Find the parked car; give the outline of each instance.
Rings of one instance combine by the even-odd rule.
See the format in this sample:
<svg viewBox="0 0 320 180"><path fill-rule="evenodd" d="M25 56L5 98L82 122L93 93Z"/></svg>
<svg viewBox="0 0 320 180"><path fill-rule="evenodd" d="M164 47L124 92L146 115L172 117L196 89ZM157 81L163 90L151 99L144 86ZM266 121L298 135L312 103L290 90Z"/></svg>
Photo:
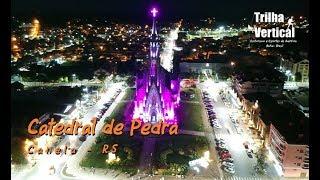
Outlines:
<svg viewBox="0 0 320 180"><path fill-rule="evenodd" d="M246 151L249 158L253 158L253 153L252 149L247 149Z"/></svg>
<svg viewBox="0 0 320 180"><path fill-rule="evenodd" d="M222 138L215 138L214 140L217 142L224 142L225 144L225 140Z"/></svg>
<svg viewBox="0 0 320 180"><path fill-rule="evenodd" d="M229 173L234 174L235 172L234 168L229 167L225 166L223 166L223 170Z"/></svg>
<svg viewBox="0 0 320 180"><path fill-rule="evenodd" d="M229 162L224 161L223 163L222 161L222 165L225 166L232 168L234 168L234 164Z"/></svg>
<svg viewBox="0 0 320 180"><path fill-rule="evenodd" d="M227 158L222 161L233 163L235 161L231 158Z"/></svg>
<svg viewBox="0 0 320 180"><path fill-rule="evenodd" d="M219 129L223 127L222 126L218 124L214 124L214 127Z"/></svg>
<svg viewBox="0 0 320 180"><path fill-rule="evenodd" d="M245 149L249 149L249 142L245 141L247 142L244 142L243 144L245 148Z"/></svg>
<svg viewBox="0 0 320 180"><path fill-rule="evenodd" d="M231 154L229 153L222 153L221 155L220 153L220 158L223 160L229 158L231 158Z"/></svg>

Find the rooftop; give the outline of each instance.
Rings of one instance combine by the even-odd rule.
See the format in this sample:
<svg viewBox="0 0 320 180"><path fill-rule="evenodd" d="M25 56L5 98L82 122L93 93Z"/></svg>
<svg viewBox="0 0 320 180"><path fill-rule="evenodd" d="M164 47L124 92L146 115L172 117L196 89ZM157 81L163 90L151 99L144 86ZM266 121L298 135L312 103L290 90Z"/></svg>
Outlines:
<svg viewBox="0 0 320 180"><path fill-rule="evenodd" d="M304 107L309 107L309 89L307 88L301 88L297 90L294 90L286 91L286 95L293 99L295 101L300 105Z"/></svg>
<svg viewBox="0 0 320 180"><path fill-rule="evenodd" d="M240 81L247 81L260 82L264 82L262 81L268 82L283 83L282 74L274 69L273 69L266 67L248 66L246 68L242 68L237 70L235 74L237 75L235 77Z"/></svg>
<svg viewBox="0 0 320 180"><path fill-rule="evenodd" d="M213 58L208 59L199 59L190 61L190 60L181 61L181 62L196 63L229 63L229 60L227 56L226 55L214 54L213 56L209 56Z"/></svg>

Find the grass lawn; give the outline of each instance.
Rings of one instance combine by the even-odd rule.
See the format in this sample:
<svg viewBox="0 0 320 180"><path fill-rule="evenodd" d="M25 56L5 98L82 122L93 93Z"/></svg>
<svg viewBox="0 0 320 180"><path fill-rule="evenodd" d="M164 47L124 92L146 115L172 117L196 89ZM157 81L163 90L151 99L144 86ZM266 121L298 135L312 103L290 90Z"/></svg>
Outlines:
<svg viewBox="0 0 320 180"><path fill-rule="evenodd" d="M126 113L127 109L129 109L132 103L133 102L119 102L114 110L111 114L110 116L105 119L105 122L108 122L112 120L113 119L115 119L115 122L122 122L124 121L126 117Z"/></svg>
<svg viewBox="0 0 320 180"><path fill-rule="evenodd" d="M203 121L202 118L204 118L202 114L202 108L200 104L185 102L181 102L180 105L180 107L178 111L178 114L180 118L180 129L190 130L199 131L203 131L204 129Z"/></svg>
<svg viewBox="0 0 320 180"><path fill-rule="evenodd" d="M134 98L135 93L136 89L134 88L127 88L126 90L126 94L123 98L122 100L126 101L127 100L133 100Z"/></svg>
<svg viewBox="0 0 320 180"><path fill-rule="evenodd" d="M80 166L87 167L92 168L90 167L99 168L106 168L118 170L122 172L127 172L131 174L135 174L139 163L139 158L142 146L142 141L128 136L128 134L124 134L120 136L113 136L101 135L97 137L96 142L91 149L91 152L88 152L83 160L81 161ZM113 144L118 144L117 150L115 154L120 158L120 162L114 162L109 164L105 161L108 159L108 154L102 154L101 151L105 143L111 148Z"/></svg>
<svg viewBox="0 0 320 180"><path fill-rule="evenodd" d="M157 169L163 174L183 174L187 173L188 169L188 163L189 161L197 159L201 157L205 151L209 150L209 145L208 141L206 137L193 136L189 135L180 135L176 136L171 136L158 141L156 145L155 158L154 162ZM184 171L178 172L174 172L178 169L173 167L178 167Z"/></svg>
<svg viewBox="0 0 320 180"><path fill-rule="evenodd" d="M182 97L180 98L184 101L187 101L200 102L201 95L200 94L200 90L197 88L184 88L180 90L182 91L180 92L183 92L189 95L190 95L194 94L194 98Z"/></svg>

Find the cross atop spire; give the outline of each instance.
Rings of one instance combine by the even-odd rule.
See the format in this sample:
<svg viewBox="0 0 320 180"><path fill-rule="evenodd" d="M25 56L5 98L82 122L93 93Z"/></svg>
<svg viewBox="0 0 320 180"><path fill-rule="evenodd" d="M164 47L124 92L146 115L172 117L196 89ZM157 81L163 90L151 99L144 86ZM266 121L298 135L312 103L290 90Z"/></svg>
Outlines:
<svg viewBox="0 0 320 180"><path fill-rule="evenodd" d="M158 13L158 10L155 8L154 7L151 11L151 12L154 18L155 16L156 18L156 14Z"/></svg>

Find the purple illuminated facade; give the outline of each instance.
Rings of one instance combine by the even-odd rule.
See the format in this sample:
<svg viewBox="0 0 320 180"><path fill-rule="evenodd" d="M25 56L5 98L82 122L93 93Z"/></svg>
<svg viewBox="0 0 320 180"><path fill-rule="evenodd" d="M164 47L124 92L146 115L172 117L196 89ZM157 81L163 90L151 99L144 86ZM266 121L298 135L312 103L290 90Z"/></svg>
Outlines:
<svg viewBox="0 0 320 180"><path fill-rule="evenodd" d="M157 16L158 10L154 7L151 12L153 19L152 31L150 37L150 57L148 63L148 68L144 70L143 74L140 79L137 75L136 82L136 95L134 103L133 119L140 119L144 122L149 122L154 123L162 121L172 124L177 122L176 110L179 105L180 97L180 90L179 83L180 81L178 77L171 74L163 69L160 65L159 51L160 47L159 41L160 39L157 33L156 24L155 20Z"/></svg>

